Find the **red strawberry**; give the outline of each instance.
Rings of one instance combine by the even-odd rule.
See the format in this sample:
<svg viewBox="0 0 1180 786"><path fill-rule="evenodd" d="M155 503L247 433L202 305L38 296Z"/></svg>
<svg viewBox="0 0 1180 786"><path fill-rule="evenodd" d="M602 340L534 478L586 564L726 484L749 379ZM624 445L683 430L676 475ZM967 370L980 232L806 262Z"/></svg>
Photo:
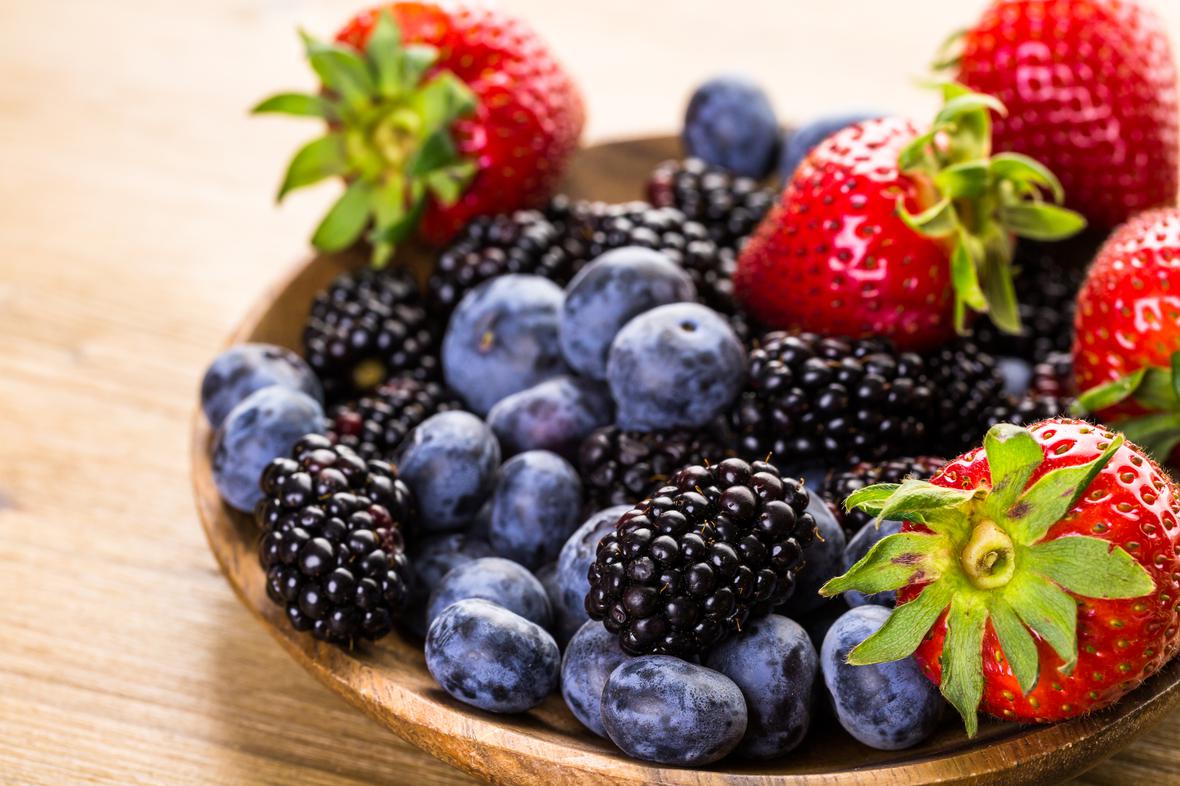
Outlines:
<svg viewBox="0 0 1180 786"><path fill-rule="evenodd" d="M782 198L743 248L734 281L736 294L757 319L771 327L852 337L887 336L903 349L923 349L942 343L965 327L967 310L988 311L996 325L1012 333L1020 330L1011 270L1013 234L1045 240L1069 236L1085 226L1079 216L1041 200L1042 190L1061 201L1060 185L1049 171L1030 159L1013 155L990 156L989 108L1002 109L993 99L947 84L945 106L926 133L907 121L889 118L849 126L820 144L797 169Z"/></svg>
<svg viewBox="0 0 1180 786"><path fill-rule="evenodd" d="M1079 293L1075 319L1073 361L1076 387L1083 392L1078 403L1150 450L1162 462L1180 446L1180 211L1175 208L1145 212L1116 231L1098 254Z"/></svg>
<svg viewBox="0 0 1180 786"><path fill-rule="evenodd" d="M1177 74L1167 34L1158 16L1135 0L997 0L964 36L958 64L958 80L974 90L996 96L1010 109L1006 117L997 117L994 136L996 150L1026 153L1047 165L1064 183L1070 205L1098 226L1111 228L1147 208L1176 204L1180 169L1180 133L1178 129Z"/></svg>
<svg viewBox="0 0 1180 786"><path fill-rule="evenodd" d="M862 561L821 590L826 596L852 588L866 593L897 588L899 605L885 626L851 653L850 663L867 664L913 656L924 672L962 714L970 736L976 732L978 708L1006 720L1048 722L1076 716L1112 704L1173 657L1180 642L1180 526L1180 490L1152 460L1118 434L1083 422L1058 418L1025 429L1003 423L989 431L982 446L947 464L932 480L877 485L854 493L846 503L884 518L905 520L901 533L883 539Z"/></svg>
<svg viewBox="0 0 1180 786"><path fill-rule="evenodd" d="M255 111L317 116L328 120L328 134L299 150L292 162L279 195L333 176L343 177L349 187L315 232L315 247L332 252L352 245L370 224L375 264L385 263L396 244L420 227L421 237L437 245L445 242L474 216L537 206L552 194L579 139L584 119L583 103L575 85L534 32L518 20L495 10L424 2L399 2L358 14L338 34L334 45L305 38L309 60L323 83L322 95L280 94L261 103Z"/></svg>

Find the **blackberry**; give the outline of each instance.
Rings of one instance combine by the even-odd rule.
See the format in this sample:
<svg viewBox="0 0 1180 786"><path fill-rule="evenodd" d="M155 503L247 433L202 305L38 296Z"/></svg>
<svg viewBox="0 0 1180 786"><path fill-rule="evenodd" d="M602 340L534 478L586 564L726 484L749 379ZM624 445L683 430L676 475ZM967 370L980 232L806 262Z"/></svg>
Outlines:
<svg viewBox="0 0 1180 786"><path fill-rule="evenodd" d="M328 402L345 400L371 392L392 375L403 374L422 380L438 378L439 366L436 337L431 330L416 284L408 272L401 269L378 271L366 269L342 274L314 300L303 334L305 357L322 382Z"/></svg>
<svg viewBox="0 0 1180 786"><path fill-rule="evenodd" d="M976 446L986 429L980 430L980 424L984 422L989 411L1004 401L1004 380L998 368L996 358L983 351L972 341L958 340L924 356L926 368L926 383L933 395L929 412L928 449L936 453L954 455Z"/></svg>
<svg viewBox="0 0 1180 786"><path fill-rule="evenodd" d="M654 496L623 515L613 531L603 536L588 575L591 588L586 597L586 612L618 637L623 650L634 655L659 653L688 658L698 656L744 627L749 618L764 615L792 593L804 550L814 538L815 521L807 510L810 493L796 480L783 478L775 467L765 462L748 462L731 458L710 467L695 465L680 470Z"/></svg>
<svg viewBox="0 0 1180 786"><path fill-rule="evenodd" d="M1031 386L1032 390L1045 396L1067 397L1077 394L1073 379L1073 361L1071 352L1055 352L1050 354L1034 367Z"/></svg>
<svg viewBox="0 0 1180 786"><path fill-rule="evenodd" d="M1044 395L1033 391L1018 397L1008 396L1001 402L989 409L985 419L976 430L975 444L979 444L989 428L999 423L1009 423L1020 426L1028 426L1045 419L1063 416L1070 416L1070 410L1073 402L1072 398L1049 395Z"/></svg>
<svg viewBox="0 0 1180 786"><path fill-rule="evenodd" d="M846 511L843 504L847 497L860 488L879 483L899 483L908 478L928 480L946 463L946 459L930 456L904 457L878 463L860 463L843 472L830 471L825 479L821 495L826 500L850 540L867 524L873 520L872 516L860 510Z"/></svg>
<svg viewBox="0 0 1180 786"><path fill-rule="evenodd" d="M641 432L626 431L612 425L597 429L584 440L579 451L579 468L589 510L596 511L616 505L634 505L642 500L684 466L718 461L730 454L723 440L711 430L680 429L669 431Z"/></svg>
<svg viewBox="0 0 1180 786"><path fill-rule="evenodd" d="M308 435L297 441L290 458L276 458L262 474L261 485L265 496L256 509L256 518L264 533L259 558L267 576L267 592L272 601L285 608L288 620L296 630L310 631L315 638L347 646L359 639L376 639L388 634L410 597L410 567L404 552L403 530L412 525L416 514L412 494L389 464L378 461L365 462L347 446L335 445L320 435Z"/></svg>
<svg viewBox="0 0 1180 786"><path fill-rule="evenodd" d="M744 239L751 234L776 200L776 193L771 189L762 187L756 180L735 174L722 168L711 166L696 158L664 161L652 173L647 184L647 197L655 207L675 207L689 219L704 225L717 246L739 250Z"/></svg>
<svg viewBox="0 0 1180 786"><path fill-rule="evenodd" d="M806 333L774 332L765 335L750 349L747 388L731 411L731 423L738 440L739 454L770 455L791 466L820 464L843 466L905 454L927 439L926 415L934 397L924 380L925 368L921 358L911 353L899 353L885 340L847 340Z"/></svg>
<svg viewBox="0 0 1180 786"><path fill-rule="evenodd" d="M328 438L335 443L347 446L365 460L377 459L391 461L398 447L413 428L435 413L460 408L457 401L440 383L420 380L407 376L399 376L386 381L371 394L356 401L338 405L329 410Z"/></svg>

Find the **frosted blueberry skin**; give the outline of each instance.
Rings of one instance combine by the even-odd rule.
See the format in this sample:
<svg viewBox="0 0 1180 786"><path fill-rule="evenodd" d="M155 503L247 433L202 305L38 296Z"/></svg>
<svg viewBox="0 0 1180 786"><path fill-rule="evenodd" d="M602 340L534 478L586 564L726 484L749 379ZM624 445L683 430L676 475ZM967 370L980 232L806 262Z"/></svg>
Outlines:
<svg viewBox="0 0 1180 786"><path fill-rule="evenodd" d="M900 750L917 744L933 733L942 715L944 703L936 687L925 677L912 656L899 661L865 666L853 666L846 662L849 652L880 628L890 616L890 610L880 606L866 605L851 610L838 619L827 633L821 652L821 669L839 722L848 733L866 745L883 750Z"/></svg>
<svg viewBox="0 0 1180 786"><path fill-rule="evenodd" d="M609 393L604 385L564 374L502 399L490 410L487 421L499 440L505 456L536 449L550 450L570 460L574 459L582 442L593 430L613 423L614 405Z"/></svg>
<svg viewBox="0 0 1180 786"><path fill-rule="evenodd" d="M415 428L400 447L397 464L401 477L415 494L420 513L419 528L427 534L460 529L472 519L492 493L501 457L500 447L491 429L481 420L469 412L449 411L432 416Z"/></svg>
<svg viewBox="0 0 1180 786"><path fill-rule="evenodd" d="M780 608L787 615L794 617L814 611L824 604L825 600L818 591L828 580L842 574L846 537L841 526L828 506L817 493L811 492L807 510L814 517L818 535L804 551L805 565L798 575L794 592Z"/></svg>
<svg viewBox="0 0 1180 786"><path fill-rule="evenodd" d="M658 306L695 300L697 293L689 274L664 254L649 248L630 246L609 251L585 266L567 286L561 314L560 343L566 362L578 373L595 380L606 380L607 362L610 345L623 326L633 318Z"/></svg>
<svg viewBox="0 0 1180 786"><path fill-rule="evenodd" d="M431 624L451 605L462 600L477 598L495 603L511 612L544 628L549 626L551 619L550 603L544 587L534 575L517 563L498 557L484 557L460 564L444 575L430 595L427 607L427 625Z"/></svg>
<svg viewBox="0 0 1180 786"><path fill-rule="evenodd" d="M901 521L882 521L878 528L872 521L861 528L845 547L843 562L843 571L846 571L863 558L876 543L887 536L899 532L901 528ZM870 604L891 607L896 604L896 592L891 590L867 596L854 590L849 590L843 593L844 599L851 608Z"/></svg>
<svg viewBox="0 0 1180 786"><path fill-rule="evenodd" d="M701 304L681 303L658 307L631 320L617 335L611 347L608 363L608 382L617 407L617 423L623 429L641 431L703 427L714 421L738 396L745 382L746 352L729 324L723 317Z"/></svg>
<svg viewBox="0 0 1180 786"><path fill-rule="evenodd" d="M694 91L687 106L681 138L687 155L745 176L760 179L771 171L778 151L780 130L771 102L761 87L747 78L735 75L715 77L703 83Z"/></svg>
<svg viewBox="0 0 1180 786"><path fill-rule="evenodd" d="M209 366L203 378L200 392L202 408L211 427L218 428L231 410L253 392L274 385L305 393L323 405L323 392L320 382L311 368L299 355L288 349L270 344L248 343L233 346L219 354Z"/></svg>
<svg viewBox="0 0 1180 786"><path fill-rule="evenodd" d="M457 532L430 536L420 539L411 545L408 556L413 569L414 577L411 602L402 620L411 631L422 637L426 631L426 606L431 592L448 572L460 565L481 558L495 556L487 541L463 532Z"/></svg>
<svg viewBox="0 0 1180 786"><path fill-rule="evenodd" d="M784 184L789 183L799 165L813 149L830 136L851 125L868 120L883 117L887 113L862 111L858 111L818 118L796 129L785 137L778 165L779 174Z"/></svg>
<svg viewBox="0 0 1180 786"><path fill-rule="evenodd" d="M500 467L492 501L492 517L489 529L489 542L496 553L532 569L554 560L571 533L578 526L582 505L582 485L576 470L564 459L550 451L527 451L511 458Z"/></svg>
<svg viewBox="0 0 1180 786"><path fill-rule="evenodd" d="M607 631L601 622L589 621L582 625L569 641L562 659L561 688L563 697L570 710L579 721L598 736L607 737L601 716L601 702L603 690L610 675L616 668L630 658L622 650L615 635Z"/></svg>
<svg viewBox="0 0 1180 786"><path fill-rule="evenodd" d="M459 395L471 410L483 417L501 399L565 372L566 368L559 346L559 314L563 298L563 291L553 282L539 276L511 274L489 279L464 296L451 317L442 345L442 366L447 385Z"/></svg>
<svg viewBox="0 0 1180 786"><path fill-rule="evenodd" d="M461 702L495 713L517 713L526 711L542 703L558 686L561 656L553 638L541 627L491 602L480 599L469 599L452 604L432 623L426 636L425 651L427 668L445 692Z"/></svg>
<svg viewBox="0 0 1180 786"><path fill-rule="evenodd" d="M813 691L819 668L817 653L806 631L794 621L779 615L771 615L748 623L744 635L726 640L710 653L704 664L732 679L743 693L748 711L748 725L744 738L735 753L749 758L766 759L778 757L794 749L804 738L809 728Z"/></svg>
<svg viewBox="0 0 1180 786"><path fill-rule="evenodd" d="M585 599L590 590L588 572L596 557L598 543L608 532L613 531L620 517L633 507L629 505L619 505L602 510L586 519L563 545L557 560L555 581L558 592L558 600L554 612L563 629L578 630L589 618L585 608Z"/></svg>
<svg viewBox="0 0 1180 786"><path fill-rule="evenodd" d="M251 512L264 495L259 484L262 472L273 459L287 455L298 440L306 434L323 434L325 429L324 413L319 402L302 392L279 386L270 386L256 391L248 396L232 409L216 432L212 445L212 471L215 484L224 501L241 512Z"/></svg>
<svg viewBox="0 0 1180 786"><path fill-rule="evenodd" d="M625 753L634 758L670 765L698 766L718 761L737 747L747 729L747 709L741 691L733 681L718 672L671 656L649 655L628 660L612 672L603 690L601 702L602 723L608 737Z"/></svg>

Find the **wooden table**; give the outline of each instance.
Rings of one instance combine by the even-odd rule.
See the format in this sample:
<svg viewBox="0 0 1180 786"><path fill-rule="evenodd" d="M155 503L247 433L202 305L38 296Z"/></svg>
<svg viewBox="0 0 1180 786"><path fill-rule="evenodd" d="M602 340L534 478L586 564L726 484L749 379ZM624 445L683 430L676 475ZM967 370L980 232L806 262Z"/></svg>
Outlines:
<svg viewBox="0 0 1180 786"><path fill-rule="evenodd" d="M281 273L305 254L307 232L332 195L331 186L273 209L272 195L289 150L314 130L296 123L247 118L253 100L279 87L309 87L294 32L297 23L326 34L356 3L295 0L206 0L186 3L5 0L0 11L0 432L0 783L462 783L468 779L401 742L344 704L295 666L237 604L206 550L190 500L186 442L199 376L235 322ZM893 20L899 4L865 0L818 3L731 0L723 4L605 0L575 4L506 0L547 35L580 79L590 100L589 139L674 129L689 86L714 70L750 71L770 86L785 118L849 106L876 106L924 114L931 101L910 83L944 32L970 19L980 4L972 0L906 0L907 23ZM1079 784L1180 783L1180 728L1173 721L1090 773ZM1161 1L1175 39L1180 40L1180 4Z"/></svg>

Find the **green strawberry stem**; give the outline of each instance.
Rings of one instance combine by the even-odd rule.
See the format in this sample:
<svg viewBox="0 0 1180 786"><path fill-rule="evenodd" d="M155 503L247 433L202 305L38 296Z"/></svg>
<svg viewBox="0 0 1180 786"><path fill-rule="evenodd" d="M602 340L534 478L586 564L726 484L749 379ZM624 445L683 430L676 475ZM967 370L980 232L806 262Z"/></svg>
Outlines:
<svg viewBox="0 0 1180 786"><path fill-rule="evenodd" d="M990 96L975 93L953 82L940 85L945 103L928 132L915 139L899 154L899 170L928 184L934 190L933 205L915 216L905 208L904 197L898 200L898 214L916 233L946 241L950 249L951 277L955 294L954 317L957 331L966 332L967 311L986 312L1001 331L1018 334L1022 331L1012 271L1015 237L1043 240L1063 240L1085 229L1085 218L1061 205L1065 196L1060 181L1045 167L1031 158L1013 153L991 154L991 112L1006 113L1003 104Z"/></svg>
<svg viewBox="0 0 1180 786"><path fill-rule="evenodd" d="M474 112L478 101L470 89L450 71L434 69L440 55L434 47L415 44L403 45L400 31L389 10L384 10L362 52L302 35L308 61L322 82L323 94L281 93L260 102L252 112L321 118L327 125L326 133L303 146L292 158L277 197L281 201L289 192L335 177L346 182L346 190L321 221L311 240L315 248L328 252L342 251L358 241L368 227L374 267L382 267L392 256L397 246L413 233L430 197L447 207L458 200L476 172L476 163L463 157L456 148L451 129L453 122Z"/></svg>
<svg viewBox="0 0 1180 786"><path fill-rule="evenodd" d="M1121 435L1110 441L1100 456L1089 463L1050 470L1030 484L1031 477L1045 459L1041 447L1027 430L1003 423L990 429L983 443L991 472L990 485L974 489L945 488L917 480L863 487L844 502L882 519L912 521L925 531L902 532L884 538L843 575L828 582L819 592L829 597L851 589L867 594L913 586L923 587L915 599L898 606L884 626L849 653L849 664L862 665L901 659L912 654L945 611L948 633L943 647L941 692L962 716L969 736L977 732L977 713L983 690L982 641L989 621L1017 681L1026 695L1035 687L1040 671L1034 634L1047 642L1063 661L1062 670L1068 673L1077 659L1077 598L1136 598L1154 591L1153 578L1125 550L1101 539L1076 534L1046 541L1047 532L1070 511L1125 440Z"/></svg>
<svg viewBox="0 0 1180 786"><path fill-rule="evenodd" d="M1123 402L1134 402L1148 414L1106 418L1110 426L1124 433L1127 438L1144 448L1159 462L1166 462L1180 442L1180 350L1171 356L1168 367L1145 366L1128 375L1086 391L1077 398L1074 408L1078 415L1097 413Z"/></svg>

